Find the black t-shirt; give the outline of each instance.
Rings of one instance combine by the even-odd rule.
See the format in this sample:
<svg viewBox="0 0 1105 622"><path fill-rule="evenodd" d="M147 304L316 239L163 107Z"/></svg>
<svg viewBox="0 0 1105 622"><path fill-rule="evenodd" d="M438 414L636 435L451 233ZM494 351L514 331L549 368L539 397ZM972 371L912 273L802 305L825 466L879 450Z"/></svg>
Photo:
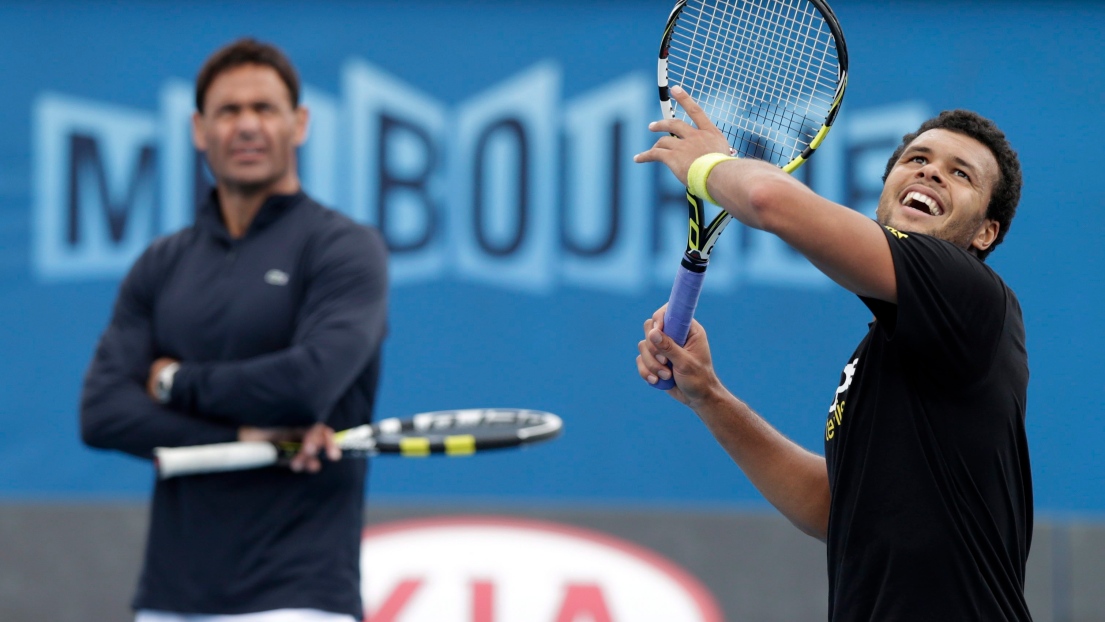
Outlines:
<svg viewBox="0 0 1105 622"><path fill-rule="evenodd" d="M897 278L898 304L863 299L877 319L847 363L826 421L825 446L831 493L831 507L828 531L829 619L833 621L994 621L1031 619L1023 595L1024 571L1032 533L1032 486L1024 422L1028 369L1022 313L1015 295L989 267L965 251L937 238L887 229Z"/></svg>

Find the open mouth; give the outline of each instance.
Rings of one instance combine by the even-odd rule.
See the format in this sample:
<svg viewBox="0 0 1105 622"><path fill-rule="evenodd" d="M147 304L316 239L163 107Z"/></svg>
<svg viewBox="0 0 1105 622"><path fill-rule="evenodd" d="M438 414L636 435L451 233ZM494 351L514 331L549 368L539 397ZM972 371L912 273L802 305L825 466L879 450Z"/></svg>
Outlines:
<svg viewBox="0 0 1105 622"><path fill-rule="evenodd" d="M939 204L932 198L919 192L911 191L905 195L901 202L903 206L920 211L932 216L939 216L943 214L943 211Z"/></svg>

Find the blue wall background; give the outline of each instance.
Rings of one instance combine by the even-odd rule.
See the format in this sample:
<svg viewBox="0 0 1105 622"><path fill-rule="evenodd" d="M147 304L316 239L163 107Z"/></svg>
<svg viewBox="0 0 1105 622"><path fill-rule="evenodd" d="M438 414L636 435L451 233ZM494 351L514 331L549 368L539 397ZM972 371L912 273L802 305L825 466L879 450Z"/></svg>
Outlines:
<svg viewBox="0 0 1105 622"><path fill-rule="evenodd" d="M653 91L655 49L669 1L603 2L340 2L190 3L144 2L3 4L0 8L0 117L0 274L0 496L11 500L141 498L152 484L151 470L140 460L82 448L77 434L77 404L82 374L107 319L121 273L117 266L80 274L81 259L113 252L87 248L75 259L43 263L41 237L61 230L44 225L45 187L62 160L51 160L41 129L49 125L42 101L75 101L86 112L101 104L163 120L166 84L187 83L212 49L246 33L280 44L298 65L303 81L340 104L351 100L348 64L357 58L434 102L421 118L440 135L446 169L433 181L444 232L422 264L401 265L392 292L391 328L378 413L387 416L456 407L515 404L562 413L567 433L554 444L471 459L377 460L370 486L378 501L658 505L668 507L762 507L764 502L689 411L639 381L633 364L641 323L665 300L679 255L680 214L665 216L662 248L653 249L650 225L656 187L672 190L663 171L624 164L633 184L626 196L645 200L623 214L625 226L604 281L585 284L557 236L564 227L587 233L586 205L571 188L571 155L601 149L605 142L573 134L589 116L606 115L586 94L606 88L605 100L624 98L611 118L658 117ZM814 188L863 210L893 141L918 116L957 106L975 109L999 122L1020 153L1026 180L1020 211L1008 238L989 261L1017 291L1026 315L1032 371L1028 417L1038 512L1087 515L1105 511L1103 364L1103 253L1098 233L1105 221L1094 149L1105 88L1099 33L1105 29L1105 4L1086 2L883 3L839 0L833 3L847 36L853 74L840 121L806 174ZM865 330L868 312L853 296L818 282L790 263L777 272L756 267L758 239L733 229L730 246L718 250L714 289L704 296L698 316L709 329L718 368L726 383L793 439L820 451L824 417L846 357ZM452 195L465 160L456 128L505 101L504 106L535 106L531 129L555 147L563 136L584 141L562 158L537 158L537 175L558 200L536 197L545 230L534 228L533 252L506 261L521 277L509 283L490 277L497 265L464 260L463 201ZM342 141L350 122L338 115L330 139L334 178L314 180L345 210L355 191ZM510 103L499 86L532 74L548 91L530 101ZM127 168L105 132L102 156L115 188L125 188ZM643 122L632 126L626 146L649 144ZM134 239L147 240L160 230L148 224ZM396 162L418 151L398 146Z"/></svg>

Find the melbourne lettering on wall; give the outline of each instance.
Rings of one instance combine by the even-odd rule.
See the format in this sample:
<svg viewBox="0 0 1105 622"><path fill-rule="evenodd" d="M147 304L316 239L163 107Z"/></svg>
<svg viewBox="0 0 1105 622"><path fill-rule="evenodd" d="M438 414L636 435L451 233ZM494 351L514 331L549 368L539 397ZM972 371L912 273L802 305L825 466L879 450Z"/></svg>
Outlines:
<svg viewBox="0 0 1105 622"><path fill-rule="evenodd" d="M634 164L631 156L648 148L656 137L645 129L659 114L654 85L646 75L631 74L564 100L561 66L547 59L453 105L440 101L364 60L350 59L343 65L340 97L305 85L303 103L310 110L310 136L300 151L300 173L306 190L318 200L382 231L390 248L392 281L396 286L449 279L543 295L565 286L627 295L670 286L686 237L686 203L679 183L663 166ZM39 94L33 105L34 237L32 247L35 276L44 281L119 278L151 240L191 224L196 205L211 188L203 160L191 145L192 84L172 78L160 86L160 110L148 111L51 92ZM882 168L899 139L928 116L925 104L905 102L864 110L845 109L825 144L797 175L821 195L872 215L880 189ZM821 289L828 281L777 238L733 224L719 242L706 286L713 291L732 291L745 283Z"/></svg>

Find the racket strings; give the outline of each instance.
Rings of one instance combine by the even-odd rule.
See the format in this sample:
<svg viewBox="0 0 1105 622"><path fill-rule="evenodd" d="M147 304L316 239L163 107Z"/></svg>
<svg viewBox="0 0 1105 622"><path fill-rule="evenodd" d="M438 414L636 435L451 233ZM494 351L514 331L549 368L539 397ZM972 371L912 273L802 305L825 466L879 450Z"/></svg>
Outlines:
<svg viewBox="0 0 1105 622"><path fill-rule="evenodd" d="M709 117L723 131L739 154L784 164L803 152L826 120L835 99L840 70L835 41L820 12L806 0L782 0L754 3L738 0L711 2L688 2L672 33L668 64L670 78L691 92Z"/></svg>
<svg viewBox="0 0 1105 622"><path fill-rule="evenodd" d="M705 40L704 55L711 63L710 69L725 77L729 77L728 68L738 69L736 76L744 79L761 100L775 99L800 95L793 87L809 81L810 68L815 57L808 50L817 51L817 39L811 41L810 31L813 24L821 25L819 15L809 10L798 13L795 7L790 7L786 15L769 7L759 7L761 15L753 14L754 8L746 3L741 6L740 14L731 14L732 5L714 6L709 18L713 24L722 26L718 30L721 46L717 41ZM738 50L750 50L755 63L738 63ZM818 54L818 71L824 72L824 54ZM760 37L755 39L749 24L759 29ZM724 45L729 41L735 41L737 45ZM804 67L806 75L798 76ZM796 23L788 26L786 19ZM772 61L777 65L772 73ZM724 14L718 15L719 7ZM749 75L749 67L754 73Z"/></svg>
<svg viewBox="0 0 1105 622"><path fill-rule="evenodd" d="M766 133L766 138L777 143L785 142L787 136L797 136L803 129L800 118L788 115L788 109L777 104L781 100L800 101L801 95L783 81L787 78L797 79L795 72L799 70L787 56L778 52L778 24L765 25L765 31L769 36L769 45L753 49L753 62L748 65L752 71L752 75L744 77L750 85L752 97L757 100L758 108L755 110L766 124L765 128L754 128L760 130L755 134ZM772 74L768 64L772 58L783 61L777 74ZM733 115L739 112L730 108L720 113ZM749 45L747 36L742 38L742 44ZM747 96L743 104L749 105Z"/></svg>
<svg viewBox="0 0 1105 622"><path fill-rule="evenodd" d="M735 16L729 15L717 15L717 6L710 17L716 23L728 24L728 29L720 31L720 36L737 40L739 45L751 50L754 62L737 64L731 49L727 50L722 45L720 56L717 52L719 46L715 46L706 54L712 60L710 69L724 72L726 65L752 69L753 74L745 70L741 76L749 85L753 96L760 101L777 101L781 98L795 98L796 94L793 89L788 90L778 75L785 77L788 72L793 80L798 69L793 60L780 53L780 41L786 43L785 34L781 32L781 23L775 14L776 21L769 21L761 15L753 15L747 4L743 6L743 14ZM743 23L750 23L761 28L767 45L752 40L747 29L743 33L738 26ZM761 112L762 116L771 116L771 121L779 125L786 121L780 116L777 108L767 106ZM769 73L771 59L784 61L776 74ZM733 109L734 99L726 109L719 112L719 116L736 114ZM801 32L803 26L807 27L812 16L807 15L797 30ZM743 103L747 106L748 100L746 96Z"/></svg>

